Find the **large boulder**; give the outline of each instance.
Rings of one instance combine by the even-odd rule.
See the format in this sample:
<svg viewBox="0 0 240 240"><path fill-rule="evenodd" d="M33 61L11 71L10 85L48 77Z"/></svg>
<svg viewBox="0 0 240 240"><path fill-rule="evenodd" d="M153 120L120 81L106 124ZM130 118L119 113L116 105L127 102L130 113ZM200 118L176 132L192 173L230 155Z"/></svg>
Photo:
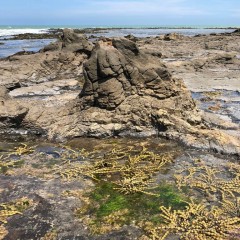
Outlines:
<svg viewBox="0 0 240 240"><path fill-rule="evenodd" d="M201 117L192 98L190 93L183 84L182 80L173 78L159 58L148 55L139 50L136 43L124 38L118 38L105 42L99 41L93 50L89 59L84 62L83 66L83 70L85 81L83 88L77 99L64 106L51 108L36 108L31 107L24 121L27 125L34 124L36 127L44 129L50 139L57 139L70 138L80 136L91 136L98 137L118 135L133 135L140 136L161 135L165 136L170 132L177 132L182 134L201 122Z"/></svg>
<svg viewBox="0 0 240 240"><path fill-rule="evenodd" d="M135 43L126 39L113 39L112 44L107 44L103 42L99 42L95 48L89 60L84 65L85 84L81 94L81 98L84 99L89 106L94 106L109 110L114 110L125 100L132 96L137 96L140 98L149 96L158 104L163 105L167 102L172 102L173 106L185 104L189 105L189 110L192 110L194 116L196 109L195 104L186 88L184 86L181 80L173 78L164 65L157 59L144 54L137 47Z"/></svg>
<svg viewBox="0 0 240 240"><path fill-rule="evenodd" d="M191 96L181 80L173 78L166 68L158 59L145 54L140 51L134 42L126 39L113 39L113 42L98 42L95 47L89 60L85 62L83 68L85 79L85 83L81 93L78 105L81 110L78 114L78 124L81 125L81 132L78 131L74 133L81 136L102 136L118 134L135 133L145 135L164 133L171 130L182 132L201 122L201 117ZM73 131L67 131L67 135L72 135Z"/></svg>

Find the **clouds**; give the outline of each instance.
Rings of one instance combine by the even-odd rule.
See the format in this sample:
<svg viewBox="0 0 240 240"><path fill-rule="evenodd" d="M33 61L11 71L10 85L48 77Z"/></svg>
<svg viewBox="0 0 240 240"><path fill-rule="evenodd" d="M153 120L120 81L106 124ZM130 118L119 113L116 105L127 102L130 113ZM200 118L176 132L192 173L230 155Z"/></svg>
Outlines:
<svg viewBox="0 0 240 240"><path fill-rule="evenodd" d="M0 15L0 24L57 24L102 25L208 25L216 24L221 25L240 25L240 0L162 0L77 0L9 0L1 2Z"/></svg>

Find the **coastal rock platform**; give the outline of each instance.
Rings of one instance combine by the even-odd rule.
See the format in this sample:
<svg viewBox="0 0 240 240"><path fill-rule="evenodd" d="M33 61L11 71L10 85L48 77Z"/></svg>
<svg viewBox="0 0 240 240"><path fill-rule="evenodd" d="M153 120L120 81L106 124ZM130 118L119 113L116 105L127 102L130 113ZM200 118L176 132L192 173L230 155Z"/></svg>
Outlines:
<svg viewBox="0 0 240 240"><path fill-rule="evenodd" d="M160 136L182 142L186 145L229 154L240 155L239 123L222 118L216 120L199 109L189 89L196 93L200 92L217 90L233 90L239 94L239 51L236 39L228 45L223 44L230 39L234 40L237 35L201 36L192 38L174 35L156 38L131 40L124 38L103 39L94 43L87 40L87 36L65 29L60 41L47 46L36 54L16 54L1 61L0 72L1 100L0 113L1 123L0 128L2 133L15 129L24 129L29 133L46 135L48 139L60 141L77 137L141 136ZM215 84L209 79L219 74L218 68L224 70L230 80L229 87L221 88L218 80ZM15 115L11 113L13 107Z"/></svg>

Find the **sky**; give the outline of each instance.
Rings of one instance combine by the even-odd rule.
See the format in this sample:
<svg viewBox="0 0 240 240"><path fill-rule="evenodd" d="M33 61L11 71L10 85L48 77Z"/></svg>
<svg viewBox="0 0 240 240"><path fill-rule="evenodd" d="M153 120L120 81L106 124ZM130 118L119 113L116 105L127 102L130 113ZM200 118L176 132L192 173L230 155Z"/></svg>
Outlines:
<svg viewBox="0 0 240 240"><path fill-rule="evenodd" d="M144 0L58 0L0 0L0 25L56 25L103 26L142 25L154 25L158 26L169 25L197 25L240 26L240 0L152 0L150 1Z"/></svg>

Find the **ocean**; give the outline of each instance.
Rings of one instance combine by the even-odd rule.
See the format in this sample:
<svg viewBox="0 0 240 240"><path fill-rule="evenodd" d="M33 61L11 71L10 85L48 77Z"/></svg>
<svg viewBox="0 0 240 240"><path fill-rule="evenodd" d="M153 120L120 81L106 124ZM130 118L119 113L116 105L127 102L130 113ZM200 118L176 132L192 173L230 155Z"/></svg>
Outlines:
<svg viewBox="0 0 240 240"><path fill-rule="evenodd" d="M54 41L53 39L35 39L31 40L0 40L0 58L2 58L7 57L16 53L24 50L27 51L31 51L36 52L43 48L45 46Z"/></svg>
<svg viewBox="0 0 240 240"><path fill-rule="evenodd" d="M102 28L102 30L97 31L99 32L92 34L98 37L100 36L111 37L122 37L131 34L137 37L148 37L157 36L161 34L167 34L173 32L179 33L188 36L193 36L199 34L208 34L215 33L232 32L236 27L231 27L231 28L224 26L81 26L77 25L67 26L56 26L52 25L46 26L0 26L0 58L6 57L15 53L23 50L32 51L37 51L54 40L50 39L32 40L4 40L10 38L14 35L26 33L46 33L49 29L64 28L75 28L79 29L90 28Z"/></svg>
<svg viewBox="0 0 240 240"><path fill-rule="evenodd" d="M126 26L97 26L89 25L82 26L76 25L54 26L56 25L40 26L0 26L0 38L4 37L8 37L14 35L24 33L42 33L46 32L50 29L63 28L74 28L78 29L91 28L103 28L101 35L108 36L123 36L127 34L132 34L138 37L156 36L156 35L169 33L172 32L177 32L181 33L185 35L192 36L198 34L208 34L213 33L230 32L234 29L239 27L235 26L230 27L224 26L183 26L130 26L132 25ZM108 29L106 32L106 28Z"/></svg>

